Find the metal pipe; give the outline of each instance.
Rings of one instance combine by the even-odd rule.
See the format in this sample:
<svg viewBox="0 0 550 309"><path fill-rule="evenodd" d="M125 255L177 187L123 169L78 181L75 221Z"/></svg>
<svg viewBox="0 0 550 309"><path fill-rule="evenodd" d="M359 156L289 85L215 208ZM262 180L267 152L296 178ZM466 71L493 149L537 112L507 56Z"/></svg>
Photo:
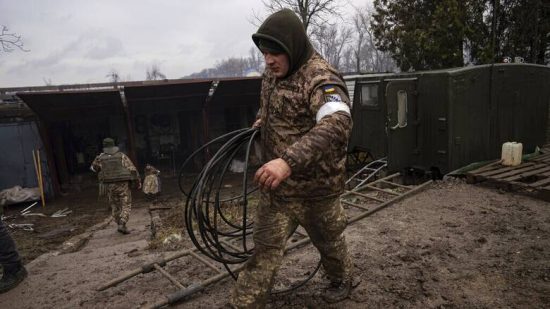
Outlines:
<svg viewBox="0 0 550 309"><path fill-rule="evenodd" d="M373 184L381 181L384 180L392 179L398 176L400 176L400 173L395 173L391 175L390 175L368 184ZM355 188L352 191L348 191L341 195L341 197L344 197L353 193L351 192L353 191L354 192L359 191L367 187L369 185L363 185L363 186Z"/></svg>
<svg viewBox="0 0 550 309"><path fill-rule="evenodd" d="M355 207L363 210L368 211L369 209L361 205L351 202L345 200L341 200L342 203L349 205L353 207Z"/></svg>
<svg viewBox="0 0 550 309"><path fill-rule="evenodd" d="M394 202L398 201L410 195L419 191L434 181L430 180L409 191L404 193L403 194L392 199L384 203L369 211L362 214L360 214L352 218L348 221L348 225L364 218L371 215L380 210L381 210L386 207L390 204Z"/></svg>
<svg viewBox="0 0 550 309"><path fill-rule="evenodd" d="M182 289L186 288L178 281L172 276L162 268L162 267L155 263L153 266L156 269L170 281L179 288Z"/></svg>

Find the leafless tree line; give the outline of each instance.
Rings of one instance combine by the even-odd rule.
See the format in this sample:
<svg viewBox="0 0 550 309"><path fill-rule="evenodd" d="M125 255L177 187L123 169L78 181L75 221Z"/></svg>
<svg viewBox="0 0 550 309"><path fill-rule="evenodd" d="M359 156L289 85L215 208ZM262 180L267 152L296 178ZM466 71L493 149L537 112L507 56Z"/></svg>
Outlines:
<svg viewBox="0 0 550 309"><path fill-rule="evenodd" d="M309 31L310 36L317 50L329 63L342 72L351 73L380 72L391 72L396 70L396 66L390 55L377 49L375 45L373 33L371 26L372 15L373 9L367 4L363 7L356 7L351 16L347 16L335 10L330 11L330 15L337 17L335 22L330 23L328 22L315 24ZM337 0L333 0L330 2L338 2Z"/></svg>
<svg viewBox="0 0 550 309"><path fill-rule="evenodd" d="M367 0L364 7L355 7L351 16L343 14L342 7L351 5L345 0L261 0L268 14L287 8L293 10L300 18L317 51L336 68L342 72L346 73L389 72L396 71L397 67L390 54L376 49L373 32L371 25L373 10ZM258 27L265 17L255 13L250 21Z"/></svg>

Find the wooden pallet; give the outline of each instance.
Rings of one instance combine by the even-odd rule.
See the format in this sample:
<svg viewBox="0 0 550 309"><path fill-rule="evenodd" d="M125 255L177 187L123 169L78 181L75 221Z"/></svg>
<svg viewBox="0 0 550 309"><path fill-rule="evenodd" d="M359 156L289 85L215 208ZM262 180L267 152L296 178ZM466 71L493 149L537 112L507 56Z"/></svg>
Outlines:
<svg viewBox="0 0 550 309"><path fill-rule="evenodd" d="M530 159L529 160L529 161L538 162L544 163L550 165L550 152L548 152L532 158Z"/></svg>
<svg viewBox="0 0 550 309"><path fill-rule="evenodd" d="M519 191L527 193L539 198L550 201L550 153L547 152L531 158L527 161L517 166L504 166L498 161L489 164L475 170L471 171L466 174L468 183L488 182L495 185L500 188L510 191Z"/></svg>

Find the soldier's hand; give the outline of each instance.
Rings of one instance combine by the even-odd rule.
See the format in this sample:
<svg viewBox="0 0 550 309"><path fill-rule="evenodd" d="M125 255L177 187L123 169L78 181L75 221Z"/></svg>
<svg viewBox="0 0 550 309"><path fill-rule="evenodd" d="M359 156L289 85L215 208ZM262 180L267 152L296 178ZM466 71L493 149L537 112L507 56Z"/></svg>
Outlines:
<svg viewBox="0 0 550 309"><path fill-rule="evenodd" d="M254 179L258 184L262 190L274 190L277 186L291 175L291 168L283 159L279 158L270 161L266 163L261 167L257 171Z"/></svg>
<svg viewBox="0 0 550 309"><path fill-rule="evenodd" d="M138 182L137 189L140 190L141 190L142 186L142 183L140 182Z"/></svg>

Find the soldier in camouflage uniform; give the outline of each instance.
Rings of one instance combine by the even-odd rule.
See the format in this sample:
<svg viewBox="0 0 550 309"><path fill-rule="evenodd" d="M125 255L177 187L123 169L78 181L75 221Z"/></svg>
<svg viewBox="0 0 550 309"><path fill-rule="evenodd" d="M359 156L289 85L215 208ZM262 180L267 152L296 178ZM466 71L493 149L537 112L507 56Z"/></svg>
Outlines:
<svg viewBox="0 0 550 309"><path fill-rule="evenodd" d="M255 179L263 189L254 224L254 253L239 276L229 304L238 308L264 308L272 283L273 278L282 261L286 241L298 225L303 226L321 255L321 261L330 283L323 296L327 302L338 302L349 296L351 288L351 275L352 265L343 233L348 221L339 200L345 184L345 167L347 144L352 126L349 97L342 77L313 49L300 20L292 11L286 9L270 15L251 38L263 54L267 64L262 83L260 109L254 126L261 127L262 156L266 163L256 172Z"/></svg>
<svg viewBox="0 0 550 309"><path fill-rule="evenodd" d="M103 139L103 152L94 159L91 166L91 170L98 173L98 180L106 186L107 195L113 218L118 226L117 230L123 234L129 234L128 230L126 226L130 214L132 201L130 183L137 183L138 190L142 187L138 171L130 159L115 146L114 140L110 138Z"/></svg>

